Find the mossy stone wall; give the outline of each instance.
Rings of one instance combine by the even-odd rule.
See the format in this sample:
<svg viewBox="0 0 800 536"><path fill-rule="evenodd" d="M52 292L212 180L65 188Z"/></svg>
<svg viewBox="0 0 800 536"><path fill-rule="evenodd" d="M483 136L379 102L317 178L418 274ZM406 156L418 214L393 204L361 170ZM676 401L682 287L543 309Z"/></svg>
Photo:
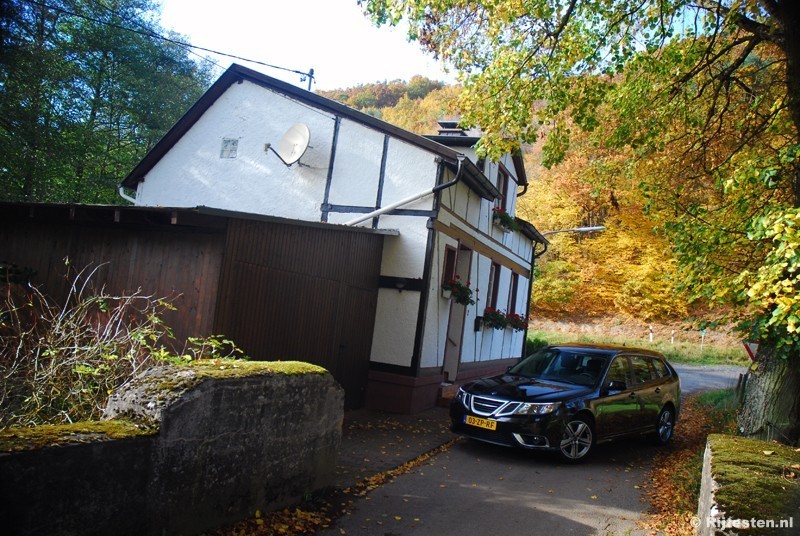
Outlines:
<svg viewBox="0 0 800 536"><path fill-rule="evenodd" d="M787 534L796 532L800 526L800 452L796 449L778 443L721 434L713 434L708 437L704 460L698 511L695 521L697 533L702 536L727 534L741 530L759 534Z"/></svg>
<svg viewBox="0 0 800 536"><path fill-rule="evenodd" d="M252 516L256 510L266 511L298 502L307 494L333 485L335 464L341 440L343 391L330 374L317 367L306 368L291 364L266 363L233 367L230 362L217 362L197 367L163 367L147 372L119 393L109 403L108 414L141 423L154 430L149 436L136 431L126 438L101 432L85 433L87 425L75 425L79 430L71 434L69 426L15 433L8 430L0 439L0 520L4 534L46 535L135 534L195 534Z"/></svg>

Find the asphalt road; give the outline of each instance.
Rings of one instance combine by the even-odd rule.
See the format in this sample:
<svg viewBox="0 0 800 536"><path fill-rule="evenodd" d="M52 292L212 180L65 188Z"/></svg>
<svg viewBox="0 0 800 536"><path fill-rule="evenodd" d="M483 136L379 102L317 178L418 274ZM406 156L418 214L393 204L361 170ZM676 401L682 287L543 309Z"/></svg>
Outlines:
<svg viewBox="0 0 800 536"><path fill-rule="evenodd" d="M359 534L397 536L412 534L425 535L513 535L568 534L637 535L646 533L637 528L637 522L647 507L644 501L642 487L652 459L659 449L643 440L635 439L597 446L587 463L576 465L563 464L547 453L520 451L463 439L414 470L374 490L355 504L352 513L337 520L333 526L320 534ZM742 368L678 366L684 394L735 386Z"/></svg>
<svg viewBox="0 0 800 536"><path fill-rule="evenodd" d="M681 380L682 393L685 395L703 391L710 391L719 390L736 387L739 375L746 373L746 368L733 366L716 366L712 367L691 365L673 364Z"/></svg>

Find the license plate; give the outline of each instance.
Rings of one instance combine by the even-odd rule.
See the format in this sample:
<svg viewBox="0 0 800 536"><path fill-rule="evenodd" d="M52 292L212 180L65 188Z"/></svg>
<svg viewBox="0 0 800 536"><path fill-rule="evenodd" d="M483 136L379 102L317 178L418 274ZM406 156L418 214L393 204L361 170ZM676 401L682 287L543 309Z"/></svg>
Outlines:
<svg viewBox="0 0 800 536"><path fill-rule="evenodd" d="M465 424L490 430L496 430L497 425L497 421L475 417L468 414L465 419Z"/></svg>

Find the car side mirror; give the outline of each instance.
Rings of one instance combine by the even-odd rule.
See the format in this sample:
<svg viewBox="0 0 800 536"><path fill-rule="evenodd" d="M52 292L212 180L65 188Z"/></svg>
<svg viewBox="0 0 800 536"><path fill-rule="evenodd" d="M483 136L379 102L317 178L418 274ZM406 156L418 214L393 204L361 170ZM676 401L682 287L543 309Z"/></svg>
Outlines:
<svg viewBox="0 0 800 536"><path fill-rule="evenodd" d="M615 380L609 380L606 385L606 389L609 391L621 391L626 390L627 386L625 381Z"/></svg>

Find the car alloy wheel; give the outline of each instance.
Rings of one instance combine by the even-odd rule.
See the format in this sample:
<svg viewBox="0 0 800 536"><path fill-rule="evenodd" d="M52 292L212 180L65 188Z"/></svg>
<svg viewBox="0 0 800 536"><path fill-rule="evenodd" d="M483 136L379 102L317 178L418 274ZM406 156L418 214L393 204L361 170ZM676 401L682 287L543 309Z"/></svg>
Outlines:
<svg viewBox="0 0 800 536"><path fill-rule="evenodd" d="M566 424L560 445L559 452L562 458L571 462L579 461L587 456L593 445L593 434L591 426L587 421L579 417L570 421Z"/></svg>
<svg viewBox="0 0 800 536"><path fill-rule="evenodd" d="M665 407L661 412L658 419L656 440L659 444L663 445L667 443L672 436L674 425L674 418L671 408Z"/></svg>

